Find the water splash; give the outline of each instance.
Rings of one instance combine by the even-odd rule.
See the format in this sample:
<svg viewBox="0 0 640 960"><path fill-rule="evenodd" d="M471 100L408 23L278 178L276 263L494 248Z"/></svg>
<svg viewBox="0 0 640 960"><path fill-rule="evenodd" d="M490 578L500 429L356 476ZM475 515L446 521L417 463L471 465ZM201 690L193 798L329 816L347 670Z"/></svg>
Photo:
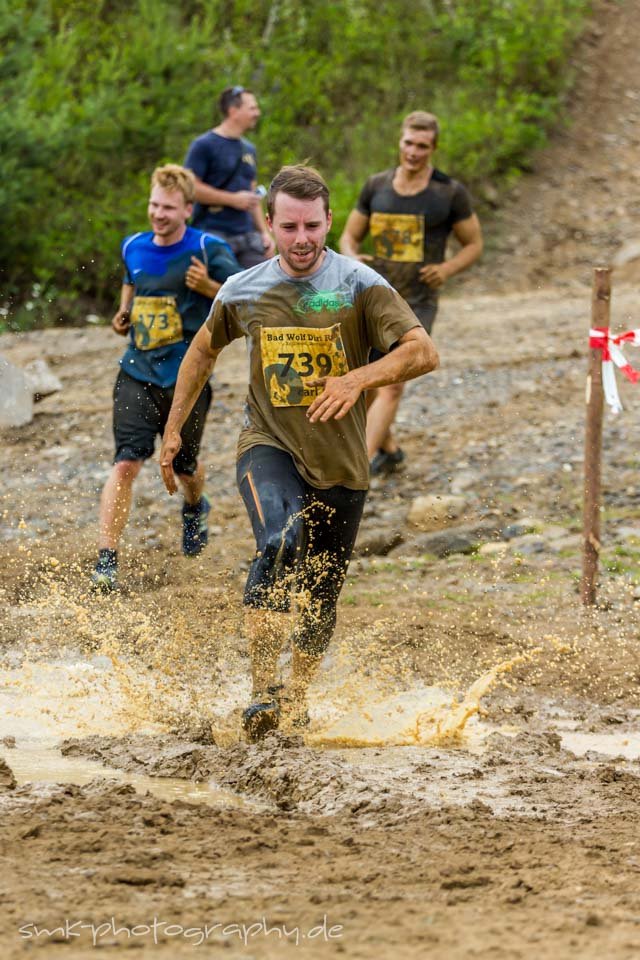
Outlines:
<svg viewBox="0 0 640 960"><path fill-rule="evenodd" d="M541 651L537 649L528 653L520 655L497 664L473 683L459 701L439 687L419 688L378 701L368 712L358 708L304 737L308 745L340 747L427 746L436 746L460 744L471 738L468 732L469 721L481 712L481 699L498 683L501 676L512 671L517 665L529 662Z"/></svg>

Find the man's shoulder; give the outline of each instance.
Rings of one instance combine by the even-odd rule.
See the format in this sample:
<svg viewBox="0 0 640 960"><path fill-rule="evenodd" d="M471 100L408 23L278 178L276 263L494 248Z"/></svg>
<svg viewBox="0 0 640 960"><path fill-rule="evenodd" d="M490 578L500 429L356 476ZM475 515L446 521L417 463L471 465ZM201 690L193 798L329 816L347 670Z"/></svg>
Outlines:
<svg viewBox="0 0 640 960"><path fill-rule="evenodd" d="M372 268L363 262L331 250L330 255L329 269L333 276L334 286L348 286L356 296L372 286L390 287L388 281Z"/></svg>
<svg viewBox="0 0 640 960"><path fill-rule="evenodd" d="M365 182L365 186L373 190L377 190L391 185L395 172L395 168L388 168L384 170L370 175Z"/></svg>
<svg viewBox="0 0 640 960"><path fill-rule="evenodd" d="M462 217L472 214L472 200L468 189L461 181L444 173L440 170L434 169L431 180L433 185L436 190L441 190L444 194L450 198L450 202L454 205L457 211L463 211ZM468 214L463 212L468 210Z"/></svg>
<svg viewBox="0 0 640 960"><path fill-rule="evenodd" d="M437 168L434 168L431 175L431 181L439 182L444 183L451 183L455 182L453 178L444 172Z"/></svg>
<svg viewBox="0 0 640 960"><path fill-rule="evenodd" d="M468 190L462 182L438 169L434 169L432 173L431 180L433 182L449 186L452 192L456 192L468 194Z"/></svg>
<svg viewBox="0 0 640 960"><path fill-rule="evenodd" d="M218 138L213 130L207 130L196 137L192 140L189 149L193 149L195 147L203 145L209 145L215 142Z"/></svg>
<svg viewBox="0 0 640 960"><path fill-rule="evenodd" d="M232 250L228 242L214 233L196 230L195 232L199 235L199 243L208 249L216 251L223 250L231 253Z"/></svg>
<svg viewBox="0 0 640 960"><path fill-rule="evenodd" d="M256 265L233 275L226 280L217 295L217 301L226 305L255 300L278 282L278 276L274 266L275 258L271 258Z"/></svg>
<svg viewBox="0 0 640 960"><path fill-rule="evenodd" d="M153 231L146 231L142 232L137 232L129 235L124 238L121 244L121 252L123 257L134 250L145 249L152 241L153 235Z"/></svg>
<svg viewBox="0 0 640 960"><path fill-rule="evenodd" d="M183 241L190 246L195 247L204 245L211 246L218 245L229 246L226 242L215 234L207 231L203 231L195 227L188 225L186 229Z"/></svg>

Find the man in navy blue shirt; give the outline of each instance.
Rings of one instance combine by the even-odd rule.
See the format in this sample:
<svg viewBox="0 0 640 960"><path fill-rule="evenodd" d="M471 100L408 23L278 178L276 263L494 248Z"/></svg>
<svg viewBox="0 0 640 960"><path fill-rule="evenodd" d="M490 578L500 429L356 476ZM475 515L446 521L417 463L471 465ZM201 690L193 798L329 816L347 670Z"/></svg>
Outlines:
<svg viewBox="0 0 640 960"><path fill-rule="evenodd" d="M152 175L148 214L152 230L127 236L122 245L124 276L119 308L112 321L114 332L130 338L114 388L113 424L116 448L114 464L101 496L99 557L91 579L96 587L108 592L117 586L117 547L130 513L133 484L145 460L153 455L156 434L162 435L173 396L179 367L191 341L207 317L218 288L241 268L225 242L186 225L194 207L195 181L192 172L175 164L157 168ZM211 400L211 388L207 382L184 428L181 458L173 464L184 494L183 518L183 553L196 556L207 543L208 498L204 495L204 471L197 459L207 411Z"/></svg>
<svg viewBox="0 0 640 960"><path fill-rule="evenodd" d="M240 86L225 88L219 99L219 106L222 117L220 124L193 141L188 150L185 166L193 171L196 178L196 201L192 222L194 227L213 233L228 242L241 265L246 269L272 256L275 251L273 240L268 230L257 189L256 158L255 146L243 136L248 131L254 129L260 116L260 109L253 93Z"/></svg>

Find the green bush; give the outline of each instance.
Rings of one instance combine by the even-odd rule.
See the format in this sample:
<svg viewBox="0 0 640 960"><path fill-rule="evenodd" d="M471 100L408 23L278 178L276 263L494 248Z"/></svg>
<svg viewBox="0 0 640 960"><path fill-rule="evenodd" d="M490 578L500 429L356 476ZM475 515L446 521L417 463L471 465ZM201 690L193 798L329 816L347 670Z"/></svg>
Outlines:
<svg viewBox="0 0 640 960"><path fill-rule="evenodd" d="M312 4L291 0L188 0L180 5L164 0L0 0L0 73L5 105L0 134L0 302L5 326L73 319L112 309L120 283L119 241L126 233L145 228L148 176L157 163L183 160L189 141L213 124L216 94L226 85L241 82L258 93L264 117L254 137L259 151L260 179L267 182L282 163L309 159L327 174L332 187L335 222L331 238L335 242L366 175L395 162L399 119L412 108L432 109L440 115L443 128L438 164L474 186L488 179L498 182L516 176L561 113L561 98L571 80L567 58L588 12L588 0L351 0Z"/></svg>

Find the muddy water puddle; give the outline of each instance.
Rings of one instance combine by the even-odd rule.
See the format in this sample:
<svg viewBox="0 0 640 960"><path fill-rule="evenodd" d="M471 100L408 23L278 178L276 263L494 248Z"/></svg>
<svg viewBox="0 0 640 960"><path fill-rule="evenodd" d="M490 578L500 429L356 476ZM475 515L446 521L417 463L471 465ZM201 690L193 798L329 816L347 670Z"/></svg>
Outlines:
<svg viewBox="0 0 640 960"><path fill-rule="evenodd" d="M285 800L313 812L339 808L344 802L392 794L432 806L483 801L496 812L507 812L527 806L510 789L507 772L486 763L483 756L495 749L492 734L511 739L524 731L521 725L495 723L482 709L483 698L517 660L505 661L478 678L465 692L418 684L384 696L379 690L364 701L350 703L336 695L330 683L320 683L311 698L312 725L295 747L266 745L264 753L241 743L240 729L228 721L246 701L247 692L233 684L225 673L224 696L216 699L222 713L211 725L215 745L204 747L174 735L171 722L151 722L143 711L132 710L127 686L121 683L122 667L105 655L86 659L71 651L58 659L14 660L0 672L0 754L11 767L19 784L85 783L111 778L167 801L179 800L221 806L247 806L253 809L281 801L282 788L273 778L281 767L297 788ZM602 733L582 732L573 715L548 712L540 702L540 712L548 716L548 729L558 729L563 747L589 762L591 753L634 760L640 758L640 734L625 729ZM189 764L182 771L175 760L194 755L201 782L190 779ZM69 737L78 740L77 749L63 756L59 746ZM140 671L140 683L147 684L153 700L153 676ZM200 690L195 691L198 709L211 700L211 693L200 703ZM318 781L327 782L323 796L318 795ZM216 735L220 731L232 738L228 743ZM554 769L548 775L563 776Z"/></svg>
<svg viewBox="0 0 640 960"><path fill-rule="evenodd" d="M15 748L0 747L0 755L11 768L18 784L37 784L66 783L83 785L99 779L109 779L132 785L139 795L149 793L162 800L171 801L181 800L193 803L242 807L248 805L245 800L232 792L218 788L209 783L203 784L175 778L142 776L107 767L99 762L81 758L69 758L62 756L56 744L17 739Z"/></svg>
<svg viewBox="0 0 640 960"><path fill-rule="evenodd" d="M38 784L67 783L82 785L98 779L113 779L132 785L139 794L148 792L161 799L171 801L178 800L216 805L243 806L247 801L231 791L221 789L210 783L197 783L177 778L144 776L109 767L91 759L63 756L58 745L67 737L84 737L96 734L120 737L135 731L153 735L162 732L161 724L150 724L142 728L127 718L117 680L108 657L97 657L89 661L68 660L25 662L19 667L0 669L0 755L11 768L19 785L30 783Z"/></svg>
<svg viewBox="0 0 640 960"><path fill-rule="evenodd" d="M629 732L601 733L582 732L575 730L561 733L561 739L562 747L579 757L583 757L590 753L597 753L611 758L622 757L627 760L640 760L640 731Z"/></svg>

